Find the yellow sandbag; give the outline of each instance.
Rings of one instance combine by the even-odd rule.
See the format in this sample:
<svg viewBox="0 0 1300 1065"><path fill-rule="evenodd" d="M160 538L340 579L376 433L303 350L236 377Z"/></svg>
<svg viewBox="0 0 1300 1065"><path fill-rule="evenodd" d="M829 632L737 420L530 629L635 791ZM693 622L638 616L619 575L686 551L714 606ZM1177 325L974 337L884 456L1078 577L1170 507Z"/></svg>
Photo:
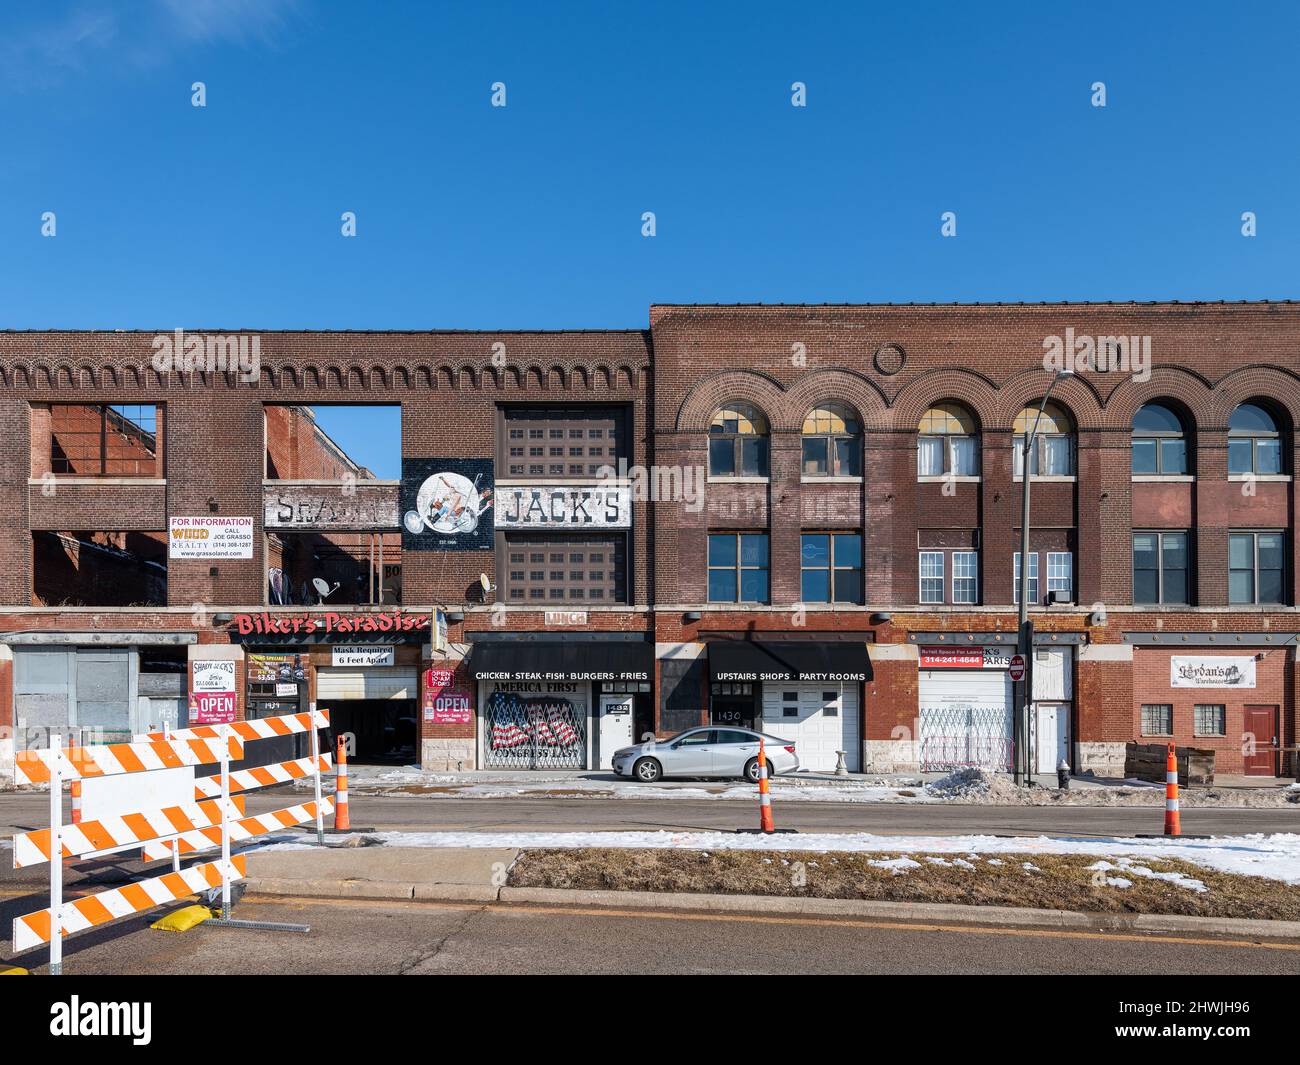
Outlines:
<svg viewBox="0 0 1300 1065"><path fill-rule="evenodd" d="M186 931L204 921L212 918L212 912L206 907L198 904L194 904L182 908L166 915L151 925L152 929L182 932Z"/></svg>
<svg viewBox="0 0 1300 1065"><path fill-rule="evenodd" d="M15 975L30 975L27 969L15 967L0 969L0 976Z"/></svg>

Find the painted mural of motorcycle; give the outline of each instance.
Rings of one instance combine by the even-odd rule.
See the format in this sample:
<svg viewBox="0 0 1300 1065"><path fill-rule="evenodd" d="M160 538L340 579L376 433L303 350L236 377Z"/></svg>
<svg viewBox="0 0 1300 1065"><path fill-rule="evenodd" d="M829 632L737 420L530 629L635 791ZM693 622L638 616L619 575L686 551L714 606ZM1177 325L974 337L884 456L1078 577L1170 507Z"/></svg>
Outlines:
<svg viewBox="0 0 1300 1065"><path fill-rule="evenodd" d="M559 768L584 768L586 764L586 714L568 699L554 696L528 697L512 693L496 692L489 697L485 713L487 732L486 766L494 767L546 769Z"/></svg>
<svg viewBox="0 0 1300 1065"><path fill-rule="evenodd" d="M478 475L472 481L460 474L452 472L439 472L425 479L418 489L415 509L408 512L403 519L408 532L415 535L428 531L447 536L471 535L477 530L480 516L492 506L492 491L489 487L480 492Z"/></svg>

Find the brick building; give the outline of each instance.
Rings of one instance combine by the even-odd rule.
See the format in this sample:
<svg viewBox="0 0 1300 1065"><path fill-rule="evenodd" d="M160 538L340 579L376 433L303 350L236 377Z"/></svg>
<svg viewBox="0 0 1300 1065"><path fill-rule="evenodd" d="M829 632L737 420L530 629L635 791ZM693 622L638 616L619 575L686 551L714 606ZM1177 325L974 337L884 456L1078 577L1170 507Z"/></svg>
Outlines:
<svg viewBox="0 0 1300 1065"><path fill-rule="evenodd" d="M648 330L583 332L261 333L258 373L155 370L155 333L0 333L0 725L13 723L24 746L53 726L115 737L161 722L279 713L310 700L328 707L366 759L418 759L431 768L602 766L633 736L709 723L753 725L796 741L805 766L891 772L1011 764L1013 686L1006 668L1015 643L1023 433L1067 355L1101 352L1054 383L1028 463L1033 488L1028 569L1034 637L1030 747L1035 765L1119 775L1126 743L1139 739L1215 749L1219 772L1271 775L1290 769L1296 716L1295 428L1300 418L1300 308L1289 303L886 306L652 306ZM383 480L355 462L315 423L311 409L336 404L401 407L401 478ZM234 692L207 691L208 663L234 661ZM200 337L219 353L235 334Z"/></svg>

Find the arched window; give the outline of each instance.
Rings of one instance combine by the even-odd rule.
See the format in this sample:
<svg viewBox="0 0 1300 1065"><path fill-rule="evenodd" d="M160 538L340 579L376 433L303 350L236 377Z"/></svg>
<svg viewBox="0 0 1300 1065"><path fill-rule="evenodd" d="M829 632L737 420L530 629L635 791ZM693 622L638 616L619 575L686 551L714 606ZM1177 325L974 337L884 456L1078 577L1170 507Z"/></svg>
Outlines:
<svg viewBox="0 0 1300 1065"><path fill-rule="evenodd" d="M976 476L979 472L979 440L974 418L961 406L951 403L941 403L930 408L921 419L918 429L918 475L922 477L933 476Z"/></svg>
<svg viewBox="0 0 1300 1065"><path fill-rule="evenodd" d="M1144 405L1136 412L1133 421L1132 456L1131 467L1133 474L1159 475L1178 475L1188 473L1188 454L1185 427L1179 415L1165 404L1152 402Z"/></svg>
<svg viewBox="0 0 1300 1065"><path fill-rule="evenodd" d="M1277 422L1271 413L1258 403L1248 402L1237 407L1229 419L1228 462L1230 474L1278 474L1283 471L1281 434Z"/></svg>
<svg viewBox="0 0 1300 1065"><path fill-rule="evenodd" d="M809 412L804 421L802 429L802 471L805 478L861 476L862 429L856 415L844 404L831 402L820 405Z"/></svg>
<svg viewBox="0 0 1300 1065"><path fill-rule="evenodd" d="M768 477L768 422L761 412L751 404L738 402L725 405L714 415L710 426L709 451L709 475L716 477Z"/></svg>
<svg viewBox="0 0 1300 1065"><path fill-rule="evenodd" d="M1037 428L1030 468L1031 476L1070 476L1074 474L1073 424L1069 415L1060 406L1049 402L1043 410L1040 418L1038 405L1025 406L1014 423L1015 436L1013 442L1015 476L1023 476L1024 434L1033 430L1037 421Z"/></svg>

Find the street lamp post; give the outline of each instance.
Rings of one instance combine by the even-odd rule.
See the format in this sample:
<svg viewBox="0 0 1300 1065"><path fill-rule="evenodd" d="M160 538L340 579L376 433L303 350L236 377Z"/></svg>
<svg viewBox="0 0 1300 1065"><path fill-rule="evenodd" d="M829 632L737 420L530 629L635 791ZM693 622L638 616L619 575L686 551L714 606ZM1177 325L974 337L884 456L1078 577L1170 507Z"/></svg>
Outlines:
<svg viewBox="0 0 1300 1065"><path fill-rule="evenodd" d="M1021 786L1033 773L1028 747L1030 710L1032 702L1032 631L1028 619L1030 501L1033 446L1041 419L1053 388L1062 377L1072 376L1073 370L1063 369L1057 371L1045 392L1031 429L1025 433L1022 460L1022 491L1018 629L1017 650L1025 662L1025 676L1017 683L1021 696L1016 700L1013 741L1016 746L1013 755L1014 783ZM1040 583L1044 577L1040 567Z"/></svg>

